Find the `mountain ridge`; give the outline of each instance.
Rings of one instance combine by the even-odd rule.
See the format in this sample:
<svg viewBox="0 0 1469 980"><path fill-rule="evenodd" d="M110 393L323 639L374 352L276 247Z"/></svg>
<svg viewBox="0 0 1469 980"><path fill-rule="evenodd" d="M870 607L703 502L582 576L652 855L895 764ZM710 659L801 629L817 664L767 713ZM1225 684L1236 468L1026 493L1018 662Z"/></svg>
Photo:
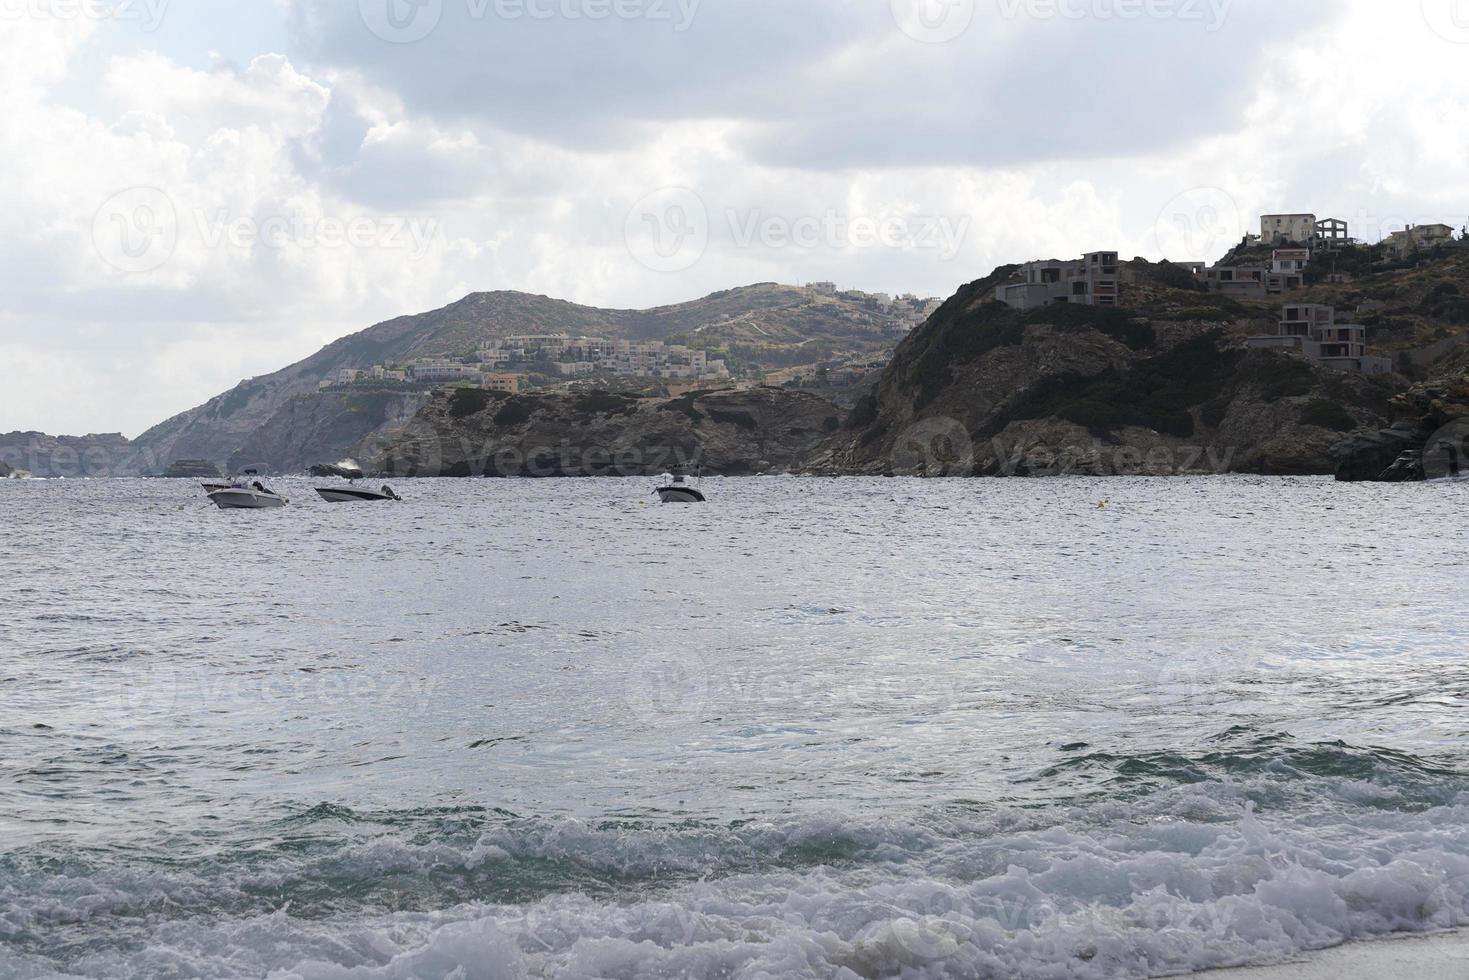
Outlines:
<svg viewBox="0 0 1469 980"><path fill-rule="evenodd" d="M477 291L436 310L391 318L336 340L307 357L270 374L246 380L200 405L167 419L138 436L120 472L145 475L162 472L175 458L207 459L223 467L237 466L252 442L284 440L257 434L294 399L315 397L322 380L343 369L365 369L377 364L423 357L466 356L485 342L513 335L548 333L601 336L611 340L658 340L732 351L759 366L761 357L782 366L794 356L815 363L825 357L858 356L882 351L900 336L899 319L863 301L806 287L758 283L719 291L692 301L640 310L594 308L542 295L509 290ZM323 444L318 449L329 456L348 447Z"/></svg>

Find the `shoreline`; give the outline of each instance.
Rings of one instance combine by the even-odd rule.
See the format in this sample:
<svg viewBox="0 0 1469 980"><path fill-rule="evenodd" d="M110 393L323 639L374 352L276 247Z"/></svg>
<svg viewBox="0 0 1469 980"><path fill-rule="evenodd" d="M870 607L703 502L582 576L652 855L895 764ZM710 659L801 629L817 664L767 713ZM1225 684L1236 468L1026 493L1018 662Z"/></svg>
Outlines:
<svg viewBox="0 0 1469 980"><path fill-rule="evenodd" d="M1469 928L1452 931L1429 933L1404 933L1355 941L1309 953L1275 965L1226 968L1192 974L1207 980L1337 980L1344 977L1412 977L1416 980L1463 980L1469 976Z"/></svg>

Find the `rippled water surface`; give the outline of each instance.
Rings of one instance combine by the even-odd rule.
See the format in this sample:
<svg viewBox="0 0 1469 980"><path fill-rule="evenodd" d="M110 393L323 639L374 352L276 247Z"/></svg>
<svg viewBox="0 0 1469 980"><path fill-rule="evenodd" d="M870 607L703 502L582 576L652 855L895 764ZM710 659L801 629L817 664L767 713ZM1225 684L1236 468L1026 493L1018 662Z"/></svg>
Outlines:
<svg viewBox="0 0 1469 980"><path fill-rule="evenodd" d="M753 479L708 482L708 507L658 507L644 481L405 481L401 505L325 505L303 481L281 481L294 503L280 512L218 512L186 481L0 482L6 561L0 589L0 976L365 978L1149 976L1272 958L1361 936L1469 924L1469 686L1462 562L1469 486L1353 487L1317 480L918 481Z"/></svg>

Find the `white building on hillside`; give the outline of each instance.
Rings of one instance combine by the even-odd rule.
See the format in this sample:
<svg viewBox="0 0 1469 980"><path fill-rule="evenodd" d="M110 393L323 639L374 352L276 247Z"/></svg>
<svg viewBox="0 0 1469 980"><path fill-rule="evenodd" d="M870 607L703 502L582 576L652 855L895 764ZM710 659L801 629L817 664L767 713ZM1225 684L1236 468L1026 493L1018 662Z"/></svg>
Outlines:
<svg viewBox="0 0 1469 980"><path fill-rule="evenodd" d="M1411 226L1406 229L1392 233L1383 241L1389 254L1397 258L1403 258L1421 249L1429 248L1453 241L1454 230L1451 226L1443 224L1426 224L1428 225Z"/></svg>
<svg viewBox="0 0 1469 980"><path fill-rule="evenodd" d="M1317 233L1317 220L1315 214L1270 214L1261 216L1261 241L1267 245L1300 244L1311 242Z"/></svg>
<svg viewBox="0 0 1469 980"><path fill-rule="evenodd" d="M1307 248L1280 248L1274 250L1272 254L1272 272L1278 274L1290 274L1303 273L1311 259L1311 250Z"/></svg>
<svg viewBox="0 0 1469 980"><path fill-rule="evenodd" d="M423 358L409 364L409 373L415 382L423 384L440 384L464 381L479 382L480 374L479 366L445 358Z"/></svg>

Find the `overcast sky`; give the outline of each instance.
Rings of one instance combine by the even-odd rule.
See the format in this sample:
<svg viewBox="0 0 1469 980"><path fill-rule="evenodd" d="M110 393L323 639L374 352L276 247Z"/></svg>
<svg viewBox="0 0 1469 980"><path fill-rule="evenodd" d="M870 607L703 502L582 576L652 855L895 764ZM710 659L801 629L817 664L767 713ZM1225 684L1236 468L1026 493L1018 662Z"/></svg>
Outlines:
<svg viewBox="0 0 1469 980"><path fill-rule="evenodd" d="M831 280L849 288L943 296L1001 263L1106 249L1153 258L1214 259L1265 211L1306 211L1349 219L1357 236L1373 239L1406 222L1466 222L1469 197L1469 0L106 0L0 0L0 203L7 218L0 248L0 430L137 433L164 418L384 318L439 307L475 290L522 289L598 306L651 307L753 282Z"/></svg>

